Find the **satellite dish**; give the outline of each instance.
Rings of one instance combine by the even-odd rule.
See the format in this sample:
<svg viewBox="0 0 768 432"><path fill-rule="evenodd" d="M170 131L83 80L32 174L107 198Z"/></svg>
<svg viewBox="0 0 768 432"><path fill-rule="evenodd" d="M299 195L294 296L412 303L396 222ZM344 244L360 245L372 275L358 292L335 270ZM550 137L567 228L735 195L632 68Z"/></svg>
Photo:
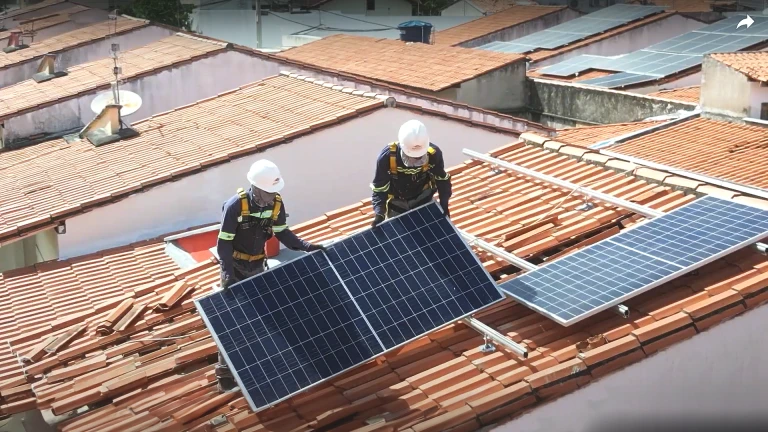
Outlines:
<svg viewBox="0 0 768 432"><path fill-rule="evenodd" d="M120 116L127 116L136 112L142 106L142 99L138 94L124 90L120 90L119 95L120 103L122 107L120 111ZM92 101L91 106L92 111L97 114L101 113L105 107L116 103L115 100L113 91L111 90L100 94Z"/></svg>

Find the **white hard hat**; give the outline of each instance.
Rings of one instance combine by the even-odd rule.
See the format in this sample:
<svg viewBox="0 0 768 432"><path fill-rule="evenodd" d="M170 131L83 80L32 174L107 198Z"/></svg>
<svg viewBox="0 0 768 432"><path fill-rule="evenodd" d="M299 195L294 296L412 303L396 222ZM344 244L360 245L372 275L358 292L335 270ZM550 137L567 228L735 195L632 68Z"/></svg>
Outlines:
<svg viewBox="0 0 768 432"><path fill-rule="evenodd" d="M430 142L427 130L424 124L417 120L409 120L401 126L398 136L398 140L404 153L408 156L414 158L419 158L425 155L428 150Z"/></svg>
<svg viewBox="0 0 768 432"><path fill-rule="evenodd" d="M280 191L284 186L284 181L277 166L273 162L263 159L253 163L247 175L248 181L254 186L268 193L275 193Z"/></svg>

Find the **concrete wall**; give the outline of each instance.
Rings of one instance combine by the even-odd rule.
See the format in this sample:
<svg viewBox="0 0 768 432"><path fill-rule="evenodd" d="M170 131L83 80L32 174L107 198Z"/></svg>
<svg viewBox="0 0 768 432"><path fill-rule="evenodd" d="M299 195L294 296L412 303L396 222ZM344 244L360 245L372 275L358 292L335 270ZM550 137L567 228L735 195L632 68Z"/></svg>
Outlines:
<svg viewBox="0 0 768 432"><path fill-rule="evenodd" d="M291 225L314 218L322 214L370 197L369 185L374 172L376 156L387 143L396 138L399 126L407 120L415 118L423 121L429 130L431 139L443 149L448 167L468 159L461 151L465 147L484 152L517 140L515 136L501 134L438 117L422 115L412 111L393 108L383 108L364 116L269 149L261 153L242 158L149 190L67 220L67 234L59 236L59 240L62 259L153 237L194 226L219 222L222 203L239 188L246 185L245 173L254 161L265 157L277 163L285 179L284 198Z"/></svg>
<svg viewBox="0 0 768 432"><path fill-rule="evenodd" d="M691 110L695 108L695 104L689 104L660 99L631 93L565 82L537 79L530 79L529 84L530 95L528 103L529 108L545 115L561 119L564 123L571 122L578 122L598 124L606 124L636 121L651 117L674 113L680 110Z"/></svg>
<svg viewBox="0 0 768 432"><path fill-rule="evenodd" d="M275 66L272 70L252 68L253 57L236 51L230 51L188 63L134 80L130 80L121 85L121 89L134 92L142 97L142 107L125 120L129 121L141 119L182 106L261 79L280 72ZM73 99L27 113L5 121L4 134L5 146L12 146L15 139L25 138L40 133L55 133L84 126L96 116L89 106L94 98L100 92L90 92Z"/></svg>
<svg viewBox="0 0 768 432"><path fill-rule="evenodd" d="M58 54L56 62L58 70L108 57L111 55L111 43L119 43L121 51L125 51L143 46L155 41L173 35L174 31L164 28L150 25L133 31L121 34L107 40L101 40L71 49L62 51ZM30 78L36 72L40 58L0 70L0 88L23 81Z"/></svg>
<svg viewBox="0 0 768 432"><path fill-rule="evenodd" d="M375 0L375 10L367 10L367 2L364 0L333 0L320 7L320 10L331 11L347 14L374 16L412 16L412 4L405 0Z"/></svg>
<svg viewBox="0 0 768 432"><path fill-rule="evenodd" d="M698 29L707 24L679 15L674 15L613 36L574 50L533 63L532 67L538 68L558 63L570 58L582 55L616 56L633 52L690 31Z"/></svg>
<svg viewBox="0 0 768 432"><path fill-rule="evenodd" d="M571 9L566 9L543 16L537 19L531 20L502 30L458 45L467 48L473 48L493 42L498 41L511 41L533 33L535 33L565 22L580 16L579 13ZM438 32L437 37L440 37Z"/></svg>
<svg viewBox="0 0 768 432"><path fill-rule="evenodd" d="M446 8L441 11L441 16L474 16L481 17L485 15L484 12L470 2L465 0L461 0Z"/></svg>
<svg viewBox="0 0 768 432"><path fill-rule="evenodd" d="M768 334L765 330L765 324L768 319L768 306L763 305L614 373L594 381L585 387L553 401L493 430L500 432L633 432L644 431L670 432L686 431L709 432L721 431L742 432L763 430L768 422L766 403L768 397L768 367L764 366L768 353Z"/></svg>
<svg viewBox="0 0 768 432"><path fill-rule="evenodd" d="M763 83L757 82L750 82L750 112L749 117L761 119L761 105L768 102L768 88ZM767 118L762 120L768 120Z"/></svg>
<svg viewBox="0 0 768 432"><path fill-rule="evenodd" d="M513 110L525 107L527 98L526 91L526 65L524 61L519 61L505 67L463 83L459 87L456 93L455 101L478 107L496 111Z"/></svg>
<svg viewBox="0 0 768 432"><path fill-rule="evenodd" d="M723 116L731 116L739 118L750 116L752 103L751 96L752 86L747 76L720 62L705 55L703 65L703 77L701 87L701 96L702 112L709 114Z"/></svg>

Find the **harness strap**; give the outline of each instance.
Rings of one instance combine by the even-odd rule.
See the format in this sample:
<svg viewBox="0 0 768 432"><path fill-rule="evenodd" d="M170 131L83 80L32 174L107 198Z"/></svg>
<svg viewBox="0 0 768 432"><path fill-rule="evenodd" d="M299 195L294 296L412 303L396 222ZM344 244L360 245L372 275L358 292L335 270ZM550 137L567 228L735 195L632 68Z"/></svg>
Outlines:
<svg viewBox="0 0 768 432"><path fill-rule="evenodd" d="M238 251L234 251L233 254L233 258L240 260L243 260L251 262L260 260L265 258L266 256L265 254L253 255L246 254Z"/></svg>
<svg viewBox="0 0 768 432"><path fill-rule="evenodd" d="M281 209L282 201L280 194L276 194L274 200L274 205L272 214L271 218L274 223L277 219L279 215Z"/></svg>
<svg viewBox="0 0 768 432"><path fill-rule="evenodd" d="M249 200L246 191L242 188L238 188L237 193L239 195L241 204L241 214L239 218L238 217L238 222L241 222L242 220L250 215Z"/></svg>
<svg viewBox="0 0 768 432"><path fill-rule="evenodd" d="M390 168L389 172L392 177L396 179L398 174L397 167L397 159L396 159L398 143L393 141L389 146L390 150Z"/></svg>

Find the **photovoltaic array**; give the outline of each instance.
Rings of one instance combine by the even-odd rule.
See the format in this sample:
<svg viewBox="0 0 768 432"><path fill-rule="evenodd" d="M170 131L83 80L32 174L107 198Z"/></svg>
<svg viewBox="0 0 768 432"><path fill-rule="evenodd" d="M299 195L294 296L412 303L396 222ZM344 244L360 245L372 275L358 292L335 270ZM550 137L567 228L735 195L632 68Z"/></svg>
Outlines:
<svg viewBox="0 0 768 432"><path fill-rule="evenodd" d="M252 409L259 411L344 371L504 298L496 284L436 204L432 203L385 222L376 228L345 239L329 247L327 253L314 252L234 285L226 291L214 293L196 301L197 308L232 370Z"/></svg>
<svg viewBox="0 0 768 432"><path fill-rule="evenodd" d="M572 324L691 271L719 258L768 236L768 211L727 200L706 196L667 214L630 229L501 284L501 289L520 302L564 325Z"/></svg>
<svg viewBox="0 0 768 432"><path fill-rule="evenodd" d="M478 47L482 49L500 52L525 53L540 49L555 49L592 36L649 16L663 12L664 7L617 4L538 32L507 42L494 42Z"/></svg>
<svg viewBox="0 0 768 432"><path fill-rule="evenodd" d="M694 31L689 32L640 50L619 57L577 56L547 67L542 68L540 72L547 75L567 77L592 69L618 72L617 74L580 81L579 84L589 84L609 88L617 88L640 83L653 81L701 65L703 55L715 52L733 52L745 49L768 41L768 16L753 16L755 23L748 28L744 26L737 28L737 23L746 16L734 16Z"/></svg>

